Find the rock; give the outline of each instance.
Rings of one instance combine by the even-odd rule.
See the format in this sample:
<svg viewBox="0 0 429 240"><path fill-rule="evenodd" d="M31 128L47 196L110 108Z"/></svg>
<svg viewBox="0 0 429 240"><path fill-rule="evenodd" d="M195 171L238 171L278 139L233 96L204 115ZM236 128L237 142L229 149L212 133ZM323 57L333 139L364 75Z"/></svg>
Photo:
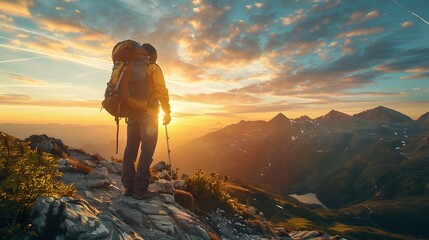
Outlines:
<svg viewBox="0 0 429 240"><path fill-rule="evenodd" d="M65 197L56 199L45 197L39 197L36 201L36 206L33 210L32 215L32 222L34 227L39 235L40 239L107 239L116 239L114 240L124 239L125 235L130 237L127 239L143 239L140 235L133 231L129 226L125 224L110 213L102 212L94 208L82 199L73 199Z"/></svg>
<svg viewBox="0 0 429 240"><path fill-rule="evenodd" d="M150 184L149 188L150 190L159 192L163 193L167 193L171 194L173 193L173 189L172 182L167 180L161 179L157 181L151 184Z"/></svg>
<svg viewBox="0 0 429 240"><path fill-rule="evenodd" d="M211 228L199 220L197 216L192 214L175 203L172 195L166 194L162 194L158 197L140 201L129 197L125 197L121 196L114 199L109 209L116 214L126 223L132 225L137 232L146 239L209 239L206 229L210 229Z"/></svg>
<svg viewBox="0 0 429 240"><path fill-rule="evenodd" d="M125 223L131 226L135 226L141 224L143 217L143 213L141 212L126 208L122 209L118 209L117 213L119 214Z"/></svg>
<svg viewBox="0 0 429 240"><path fill-rule="evenodd" d="M87 187L90 189L107 189L112 187L110 186L112 186L110 181L105 179L96 179L94 180L89 180L87 184Z"/></svg>
<svg viewBox="0 0 429 240"><path fill-rule="evenodd" d="M122 169L122 163L115 162L109 161L100 161L100 164L107 168L111 173L119 173L117 174L121 173Z"/></svg>
<svg viewBox="0 0 429 240"><path fill-rule="evenodd" d="M158 172L162 172L164 170L169 170L169 168L165 162L163 161L161 161L156 164L151 167Z"/></svg>
<svg viewBox="0 0 429 240"><path fill-rule="evenodd" d="M175 203L175 200L173 196L169 194L161 194L161 196L163 199L165 203Z"/></svg>
<svg viewBox="0 0 429 240"><path fill-rule="evenodd" d="M98 167L93 170L90 174L88 174L87 178L95 180L96 179L105 179L107 178L109 173L108 172L107 168L103 166L104 167Z"/></svg>
<svg viewBox="0 0 429 240"><path fill-rule="evenodd" d="M31 142L30 145L33 149L36 149L41 152L45 152L50 153L55 156L60 156L69 155L68 147L59 139L56 139L48 136L44 134L40 135L32 135L28 138L27 138L23 141L27 141Z"/></svg>
<svg viewBox="0 0 429 240"><path fill-rule="evenodd" d="M178 189L186 191L187 189L187 185L185 180L173 180L173 184L175 189Z"/></svg>
<svg viewBox="0 0 429 240"><path fill-rule="evenodd" d="M214 213L209 213L204 217L196 215L188 209L194 210L194 202L193 195L186 191L186 180L171 181L162 179L157 179L149 186L150 190L156 190L162 194L151 199L139 200L123 196L120 172L122 167L122 163L110 161L98 160L82 151L70 149L70 156L59 161L60 167L66 169L68 165L84 164L89 166L91 171L88 171L84 174L71 169L63 173L62 181L68 183L74 183L77 190L76 195L83 199L58 198L41 198L37 200L32 222L41 239L110 239L117 240L121 239L170 240L186 239L190 240L213 239L249 240L276 239L289 239L287 233L283 230L284 234L275 236L269 233L265 236L250 228L241 216L237 215L232 218L223 210L219 209ZM326 237L321 234L313 238L311 233L296 232L296 237L311 237L305 239L313 239ZM163 168L168 167L164 162L155 167L162 172L167 173ZM250 212L261 213L258 209L247 207ZM326 239L333 240L337 238L331 237Z"/></svg>
<svg viewBox="0 0 429 240"><path fill-rule="evenodd" d="M69 159L63 158L62 158L58 160L58 163L57 161L59 171L64 172L69 171L70 169L70 164L68 160Z"/></svg>
<svg viewBox="0 0 429 240"><path fill-rule="evenodd" d="M158 180L159 179L169 179L169 175L168 171L164 170L165 171L158 172L156 176Z"/></svg>
<svg viewBox="0 0 429 240"><path fill-rule="evenodd" d="M241 228L245 227L242 223L238 222L235 222L234 225L236 225L236 226Z"/></svg>

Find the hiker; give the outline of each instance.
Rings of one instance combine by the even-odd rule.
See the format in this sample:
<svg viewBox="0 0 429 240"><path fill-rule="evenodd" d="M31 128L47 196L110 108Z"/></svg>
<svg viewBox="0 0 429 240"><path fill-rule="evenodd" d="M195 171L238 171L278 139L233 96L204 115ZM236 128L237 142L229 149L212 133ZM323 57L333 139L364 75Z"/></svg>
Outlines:
<svg viewBox="0 0 429 240"><path fill-rule="evenodd" d="M142 48L148 52L149 58L149 62L147 66L147 72L153 87L153 92L148 103L147 110L140 112L129 112L127 126L127 141L124 153L122 169L121 180L125 189L124 196L131 196L136 199L143 199L152 197L158 194L148 190L151 176L149 169L153 160L152 158L156 147L158 135L158 113L160 104L164 114L163 125L168 125L171 121L168 89L167 89L162 71L159 65L156 64L157 56L157 51L150 43L143 43ZM139 145L141 151L136 168L134 163L138 155Z"/></svg>

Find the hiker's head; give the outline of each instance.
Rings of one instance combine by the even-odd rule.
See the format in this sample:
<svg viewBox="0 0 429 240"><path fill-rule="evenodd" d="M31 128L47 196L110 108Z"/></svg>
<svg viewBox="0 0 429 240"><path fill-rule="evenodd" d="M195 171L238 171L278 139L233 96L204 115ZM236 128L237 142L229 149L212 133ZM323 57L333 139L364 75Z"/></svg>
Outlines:
<svg viewBox="0 0 429 240"><path fill-rule="evenodd" d="M156 62L157 58L157 52L156 48L152 46L152 45L148 43L144 43L142 46L142 48L146 50L149 54L150 59L148 60L151 62Z"/></svg>

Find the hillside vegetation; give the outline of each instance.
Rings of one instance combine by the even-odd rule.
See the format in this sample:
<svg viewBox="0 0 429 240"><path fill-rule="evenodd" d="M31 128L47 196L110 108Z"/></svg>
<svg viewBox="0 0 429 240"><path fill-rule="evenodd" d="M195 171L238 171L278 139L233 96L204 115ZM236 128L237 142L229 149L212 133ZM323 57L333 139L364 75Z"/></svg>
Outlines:
<svg viewBox="0 0 429 240"><path fill-rule="evenodd" d="M66 185L58 180L62 175L58 168L57 162L49 153L40 153L36 150L32 150L27 142L21 141L15 138L0 132L0 235L7 237L23 234L22 229L25 229L26 222L29 213L34 205L36 198L40 196L45 196L49 197L54 196L64 196L71 195L74 191L73 185Z"/></svg>

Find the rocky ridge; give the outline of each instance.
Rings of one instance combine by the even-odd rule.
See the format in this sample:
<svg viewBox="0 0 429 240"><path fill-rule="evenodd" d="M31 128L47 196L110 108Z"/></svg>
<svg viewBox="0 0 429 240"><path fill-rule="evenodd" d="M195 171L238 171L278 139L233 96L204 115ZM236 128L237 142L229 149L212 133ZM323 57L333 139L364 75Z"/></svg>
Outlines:
<svg viewBox="0 0 429 240"><path fill-rule="evenodd" d="M55 198L49 197L39 197L32 213L32 224L40 239L172 239L312 239L340 239L340 237L314 231L296 231L281 235L262 235L253 229L239 216L227 217L224 211L220 209L205 216L200 216L178 204L175 199L172 189L186 189L186 183L182 180L170 181L163 179L167 170L162 162L152 167L158 179L150 185L150 189L160 192L159 196L145 200L137 200L122 195L122 186L120 179L121 163L106 160L95 156L91 156L79 150L65 148L67 151L59 161L59 167L63 174L62 181L68 184L73 183L77 191L76 196ZM32 137L40 141L32 143L34 147L41 146L54 146L51 141L58 142L58 140L47 137ZM42 150L49 151L49 147ZM59 149L54 147L55 151Z"/></svg>

